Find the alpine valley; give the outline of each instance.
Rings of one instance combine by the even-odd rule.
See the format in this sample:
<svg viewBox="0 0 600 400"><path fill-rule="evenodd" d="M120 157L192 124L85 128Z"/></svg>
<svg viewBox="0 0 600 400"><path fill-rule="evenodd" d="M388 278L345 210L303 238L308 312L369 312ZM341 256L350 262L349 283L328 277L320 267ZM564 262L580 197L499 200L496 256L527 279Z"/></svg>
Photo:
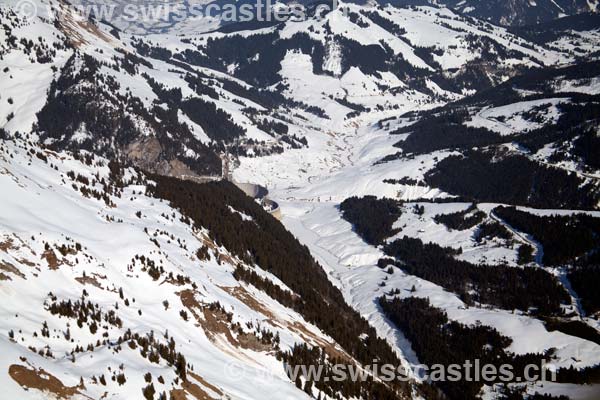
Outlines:
<svg viewBox="0 0 600 400"><path fill-rule="evenodd" d="M334 4L302 2L308 11L303 20L234 22L214 17L132 21L119 14L82 16L81 8L64 0L27 0L35 15L24 14L23 1L0 0L0 399L145 399L149 400L286 399L469 399L598 400L600 395L600 11L595 0L412 0L339 2ZM511 380L426 379L418 365L461 365L469 360L516 368ZM554 381L524 379L523 366L541 363ZM383 380L372 364L394 366L404 379ZM360 379L334 379L339 363L355 369ZM94 0L85 5L125 7L124 1ZM292 366L322 365L320 378ZM173 1L188 9L194 1Z"/></svg>

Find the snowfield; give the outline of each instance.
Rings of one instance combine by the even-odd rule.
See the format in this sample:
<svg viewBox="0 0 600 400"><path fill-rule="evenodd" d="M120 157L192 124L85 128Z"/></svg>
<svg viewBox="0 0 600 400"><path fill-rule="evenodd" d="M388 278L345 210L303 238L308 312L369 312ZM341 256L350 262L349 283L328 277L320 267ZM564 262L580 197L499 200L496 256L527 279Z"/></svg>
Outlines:
<svg viewBox="0 0 600 400"><path fill-rule="evenodd" d="M238 282L230 275L236 265L218 260L232 259L224 248L214 248L208 260L199 261L195 255L197 248L208 241L209 232L195 230L179 221L180 215L167 204L144 195L145 187L133 185L125 188L120 198L112 197L115 207L107 207L102 201L81 196L65 173L71 171L91 178L97 173L106 177L108 169L87 166L65 155L45 153L58 172L37 158L27 155L24 148L3 143L0 158L0 184L3 189L0 222L2 281L0 285L4 302L0 305L2 366L24 365L28 368L41 368L69 387L76 387L83 379L86 397L99 398L106 392L114 398L138 398L145 373L150 372L155 378L153 382L158 394L176 389L174 369L163 362L153 364L126 345L118 346L116 340L128 329L135 333L173 338L198 377L194 382L206 393L238 399L265 398L265 392L288 398L306 398L287 377L272 351L232 344L225 335L212 332L200 321L185 320L179 315L182 310L190 311L181 292L191 292L198 304L220 303L227 312L232 312L232 322L240 324L246 331L249 323L280 335L282 348L306 341L333 342L295 312L285 308L258 290ZM47 312L50 293L58 299L76 301L84 293L104 311L114 310L122 321L122 327L108 325L93 335L85 324L81 329L71 320ZM7 398L40 398L40 391L26 391L4 372L1 379ZM139 263L131 260L142 253L164 269L164 276L156 280L143 271ZM81 250L63 257L57 252L44 248L81 243ZM171 273L188 277L191 282L181 285L164 278ZM104 343L90 350L70 355L75 346L85 347L98 340ZM127 380L122 386L108 378L116 371L124 374ZM51 350L52 357L41 357L27 347ZM44 323L51 334L47 339L40 336ZM107 377L106 387L95 380L102 374ZM276 283L276 278L261 270L262 275ZM164 377L164 385L155 380L158 376Z"/></svg>
<svg viewBox="0 0 600 400"><path fill-rule="evenodd" d="M562 102L568 102L568 99L543 99L539 100L526 101L503 106L488 108L478 112L471 120L466 122L465 126L485 128L505 136L530 130L538 129L550 123L555 123L560 115L560 111L555 107ZM523 115L527 112L534 114L527 118ZM533 117L537 119L532 121Z"/></svg>

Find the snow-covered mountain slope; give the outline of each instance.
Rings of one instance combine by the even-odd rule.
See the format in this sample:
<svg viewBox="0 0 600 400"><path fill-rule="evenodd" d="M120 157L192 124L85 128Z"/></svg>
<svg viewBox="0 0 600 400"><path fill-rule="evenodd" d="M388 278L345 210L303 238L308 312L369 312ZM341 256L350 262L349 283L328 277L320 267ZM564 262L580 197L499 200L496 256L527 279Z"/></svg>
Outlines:
<svg viewBox="0 0 600 400"><path fill-rule="evenodd" d="M347 135L342 142L356 144L355 153L331 166L314 167L304 182L287 168L265 168L254 160L242 160L241 167L233 172L240 179L257 180L269 186L272 197L280 203L284 223L304 244L305 242L343 292L348 302L358 309L377 329L379 333L396 342L406 360L415 365L422 362L407 339L381 312L376 303L377 298L397 290L401 296L427 297L434 306L446 311L451 319L470 324L480 323L493 327L514 341L509 349L519 354L541 352L554 348L560 349L552 362L567 368L573 365L577 368L597 365L599 348L596 343L561 332L548 330L539 317L489 306L465 306L464 301L438 284L397 269L391 274L378 266L378 262L384 255L381 249L367 244L353 230L352 225L342 219L338 205L347 197L370 195L404 200L402 215L393 225L401 230L398 237L405 235L443 246L449 246L462 250L459 259L476 264L509 265L517 269L519 246L532 245L532 240L518 230L507 238L484 234L481 223L491 225L495 219L492 211L498 204L478 204L478 208L486 213L485 218L466 230L450 229L435 220L435 216L464 210L470 205L465 203L436 204L428 202L414 203L409 200L425 197L440 198L445 196L438 191L418 182L423 182L423 175L435 162L435 158L442 160L451 153L443 151L398 159L382 164L373 164L381 155L380 151L390 145L395 138L389 138L376 131L360 131L360 136ZM551 386L532 385L529 392L543 391L554 394L567 394L573 398L593 398L599 387L561 385ZM568 305L573 320L579 320L576 293ZM267 160L274 165L296 165L280 156L270 156L279 160ZM565 277L567 269L551 269L553 275ZM598 329L597 319L590 318L583 320ZM423 207L423 214L414 212L415 206ZM311 167L307 161L298 168ZM546 210L545 216L558 211ZM343 155L350 150L339 148ZM526 209L536 214L540 210ZM307 159L298 155L297 160Z"/></svg>
<svg viewBox="0 0 600 400"><path fill-rule="evenodd" d="M575 55L590 55L590 49L592 53L597 50L595 46L600 28L600 20L597 14L593 13L586 13L577 15L565 17L545 23L511 28L514 33L527 39L537 43L549 46L555 46L570 51Z"/></svg>
<svg viewBox="0 0 600 400"><path fill-rule="evenodd" d="M253 0L236 1L224 0L196 0L163 2L151 0L136 1L133 5L144 6L148 11L142 13L154 18L131 18L137 10L127 6L127 2L120 0L82 0L72 3L91 9L98 20L104 19L120 29L134 34L165 33L187 34L213 31L222 28L229 29L239 21L228 18L227 8L241 10L244 6L251 6L255 14L260 7L265 12L267 7L274 9L300 3L310 9L320 4L331 4L331 2L312 1L308 0L294 1L285 0L281 1L264 2ZM542 0L538 1L520 0L501 1L495 0L415 0L375 1L353 0L347 2L363 6L368 5L376 5L385 6L389 4L401 7L416 7L423 6L444 7L452 10L456 13L504 26L519 26L539 24L555 20L567 16L598 12L598 2L593 0ZM271 21L257 23L241 19L246 26L273 25ZM209 10L216 6L213 12ZM246 14L240 13L241 18Z"/></svg>
<svg viewBox="0 0 600 400"><path fill-rule="evenodd" d="M599 197L598 174L598 37L594 23L572 28L506 29L433 4L406 7L343 3L344 8L301 21L265 26L232 25L207 33L191 21L155 27L151 35L133 35L105 23L81 20L68 4L34 0L40 15L28 20L14 10L17 1L9 0L0 7L0 169L0 236L1 343L0 380L11 397L158 398L163 392L177 399L190 398L438 398L440 391L458 399L451 387L430 385L408 370L409 384L387 385L376 380L340 385L289 378L284 365L338 360L364 366L375 360L408 367L431 361L408 324L403 327L381 304L418 297L470 330L493 329L503 338L502 358L547 356L566 376L561 384L534 383L523 390L595 399L598 385L583 385L599 364L596 223ZM373 243L341 209L348 197L389 197L399 211L382 222L381 242ZM283 226L221 177L237 182L262 184L280 208ZM499 398L507 385L481 385L472 397ZM430 265L450 268L466 281L461 285ZM435 262L422 265L423 248L437 256Z"/></svg>
<svg viewBox="0 0 600 400"><path fill-rule="evenodd" d="M307 243L319 260L326 266L331 277L337 281L349 301L369 319L379 332L397 342L407 360L416 365L423 361L403 334L386 317L377 306L376 299L389 293L403 297L428 297L431 304L447 312L450 318L470 325L481 324L492 327L513 340L509 350L519 354L544 352L551 348L560 349L552 363L560 367L570 367L574 362L579 363L578 368L597 365L600 348L598 344L556 331L548 331L541 320L522 313L489 307L469 307L457 296L439 285L400 270L394 270L393 274L378 267L378 261L383 255L381 250L368 245L354 233L350 224L341 218L335 203L327 201L313 202L293 200L282 203L284 222L302 241ZM464 258L480 261L479 256L488 257L488 262L494 259L501 263L506 256L512 258L515 251L493 242L477 243L472 236L472 232L449 231L432 221L432 216L466 208L466 204L443 204L419 203L426 211L422 217L412 213L413 203L407 203L401 218L396 223L404 228L400 234L421 238L425 241L435 241L443 245L462 246ZM574 398L586 398L599 390L591 387L569 388L566 384L563 388L555 387L547 392L554 394L567 393ZM539 385L529 387L531 393L541 390ZM591 318L588 322L597 328L597 321ZM577 395L579 389L582 393Z"/></svg>
<svg viewBox="0 0 600 400"><path fill-rule="evenodd" d="M531 1L525 0L493 1L469 0L464 1L454 0L438 0L437 2L464 14L503 25L531 25L550 21L561 17L574 15L587 12L598 12L598 2L585 0L549 0Z"/></svg>
<svg viewBox="0 0 600 400"><path fill-rule="evenodd" d="M406 338L378 307L377 299L389 293L394 297L427 297L431 305L446 312L451 320L493 327L513 341L509 349L518 353L542 353L554 348L559 349L553 362L564 368L594 368L599 363L597 342L548 327L540 316L495 306L466 304L461 296L448 290L442 282L433 282L413 272L394 269L392 274L380 267L379 260L385 255L382 248L365 243L355 232L356 228L342 218L339 204L349 197L372 195L401 201L402 213L392 225L401 232L387 240L391 242L406 236L461 251L455 258L481 268L491 265L519 268L526 248L531 248L533 266L543 265L544 245L521 227L515 228L494 213L499 204L533 204L546 210L528 207L519 209L539 216L582 214L577 208L598 209L598 180L593 158L598 119L596 85L598 70L596 63L581 63L574 67L533 70L496 87L441 108L378 120L383 114L363 113L335 133L323 149L310 155L305 149L259 159L242 159L232 174L236 180L258 182L270 188L271 195L281 206L284 224L306 244L342 290L348 302L354 305L389 340L395 341L407 360L415 365L423 361ZM582 309L581 302L588 290L573 271L590 271L585 277L593 286L596 261L583 257L578 261L545 266L544 270L564 287L567 321L577 321L598 329L596 308ZM527 390L584 399L596 397L598 386L581 386L565 383L532 385ZM454 186L439 187L433 175L450 159L474 159L466 168L457 169L454 180L473 192L453 192ZM462 219L477 214L476 221L466 228L449 228L438 216L454 214ZM486 135L468 131L469 126L491 132L498 138L484 143L469 135ZM532 189L521 184L529 169L538 182ZM478 203L474 211L470 210L473 193L481 196L474 201L491 201L495 203ZM483 387L483 391L491 396L498 396L496 389ZM510 193L528 194L527 198L507 197ZM476 157L493 149L499 149L489 157ZM498 163L504 158L515 162L520 157L516 165ZM537 152L531 148L538 141L544 149ZM451 199L451 194L462 194L466 199ZM477 178L470 179L476 171L483 171ZM570 161L561 159L558 153L568 156ZM481 188L499 188L488 193ZM535 190L541 192L535 204ZM489 169L497 163L498 172ZM451 136L454 126L458 136ZM600 217L598 210L590 215Z"/></svg>
<svg viewBox="0 0 600 400"><path fill-rule="evenodd" d="M204 398L234 395L239 398L257 398L257 381L291 397L303 397L278 369L273 352L277 343L263 343L252 331L259 330L275 334L286 324L303 326L302 318L253 288L239 284L229 273L235 268L230 254L211 243L209 232L195 229L180 221L181 215L166 204L146 196L144 185L127 185L118 196L109 196L110 206L75 189L97 179L110 181L108 167L98 165L104 161L93 158L90 166L69 157L48 152L38 153L48 161L43 161L16 145L5 143L2 147L2 250L3 334L2 343L3 387L8 398L39 398L40 390L60 395L69 391L94 398L140 398L142 388L152 384L158 394L163 392ZM176 367L161 356L152 362L153 346L174 343L172 351L185 356L184 365ZM237 364L249 374L246 383L229 379L226 367ZM290 344L302 337L282 328L281 345ZM206 259L198 259L196 252L203 244L211 247ZM140 353L139 342L153 335L155 340ZM188 370L189 383L182 383L180 370ZM128 171L123 179L135 181L138 175ZM316 337L322 336L314 327L303 325ZM68 301L73 309L60 310L60 304ZM239 324L247 333L237 333L233 324ZM80 308L89 301L92 307L86 311ZM143 380L146 372L152 375L150 382ZM218 301L222 308L209 309Z"/></svg>
<svg viewBox="0 0 600 400"><path fill-rule="evenodd" d="M222 175L221 161L215 152L227 145L232 153L261 154L306 145L304 123L312 114L301 110L301 106L270 90L255 88L219 72L190 66L173 59L162 60L137 55L136 44L144 56L148 50L138 39L119 39L119 34L109 26L80 20L74 10L61 3L47 19L25 20L8 8L1 9L7 21L3 26L2 107L3 130L11 134L36 130L44 142L56 149L87 149L108 157L116 157L151 171L177 176L213 177ZM43 10L47 3L40 2L37 9Z"/></svg>
<svg viewBox="0 0 600 400"><path fill-rule="evenodd" d="M408 8L372 7L349 4L320 18L313 16L302 22L290 21L279 26L251 31L181 36L167 34L144 37L129 36L105 24L82 19L75 8L63 3L52 5L44 0L35 0L38 17L24 18L10 3L3 6L2 55L2 129L8 133L36 131L44 143L57 150L87 149L107 157L114 157L158 173L179 176L212 177L227 174L217 154L225 150L235 155L261 155L320 144L323 132L341 129L342 122L362 113L412 109L414 105L427 107L458 99L465 94L501 82L522 68L572 60L568 52L548 49L526 41L499 27L462 17L446 9L430 7Z"/></svg>
<svg viewBox="0 0 600 400"><path fill-rule="evenodd" d="M396 145L405 154L420 154L447 149L459 150L463 155L443 161L424 177L429 184L454 194L477 198L483 201L499 201L545 208L598 208L598 163L595 155L598 151L597 139L599 126L597 82L599 78L597 61L558 69L532 70L491 90L483 91L472 97L430 112L425 112L423 117L412 125L395 130L394 134L405 135ZM493 156L497 165L503 164L501 176L516 176L507 180L513 188L525 183L526 177L544 176L543 184L533 184L527 189L511 189L498 183L496 188L470 190L468 186L479 185L476 170L481 170L481 177L494 175L493 168L474 168L475 163ZM459 188L452 183L451 174L460 174L463 187ZM462 175L460 165L468 166L475 175ZM550 182L561 181L562 188L558 193ZM514 195L519 191L527 191L527 198ZM444 138L439 134L445 132Z"/></svg>
<svg viewBox="0 0 600 400"><path fill-rule="evenodd" d="M288 22L276 27L224 34L219 32L191 38L191 43L198 46L198 51L182 51L183 60L228 71L251 83L278 84L279 63L293 50L311 56L314 74L339 76L352 72L352 67L357 68L367 75L395 74L395 81L385 83L390 90L403 91L403 86L446 98L444 91L456 92L479 87L490 79L504 80L502 74L512 74L505 70L520 66L544 65L568 60L559 52L545 50L514 36L504 29L482 22L462 17L445 8L424 7L408 8L358 6L353 4L345 4L329 13L319 20L314 18L299 22ZM466 65L477 77L464 76ZM274 48L269 45L273 42L278 45Z"/></svg>
<svg viewBox="0 0 600 400"><path fill-rule="evenodd" d="M335 297L333 288L328 293L318 291L330 284L314 273L306 289L296 288L293 274L308 272L288 270L279 280L277 267L269 273L263 257L255 263L243 255L243 247L230 251L222 243L230 243L221 229L231 223L240 235L245 226L278 224L248 198L227 186L216 186L209 191L227 193L230 204L221 204L228 214L221 213L219 226L206 229L173 207L172 205L148 193L160 193L162 187L135 171L82 152L78 157L42 150L23 141L4 141L0 152L3 217L0 218L2 385L8 398L157 398L233 399L281 398L307 398L312 389L313 395L329 398L339 389L323 387L310 389L287 377L281 357L301 344L323 348L327 356L353 362L354 348L348 350L303 317L313 318L310 310L314 305L302 290L312 290L319 296L331 296L321 307L341 307L331 314L350 323L361 320ZM205 201L198 212L206 217L216 211ZM394 359L389 346L386 353L371 347L383 359ZM251 247L253 240L242 235L235 240ZM356 386L369 394L369 386ZM386 352L385 341L378 344Z"/></svg>
<svg viewBox="0 0 600 400"><path fill-rule="evenodd" d="M234 170L234 178L240 181L254 181L273 189L297 188L295 197L304 198L303 192L310 192L307 198L329 199L340 202L353 195L378 195L406 200L447 197L448 193L482 201L503 202L547 208L598 209L597 132L598 128L597 103L597 62L564 68L533 70L504 84L440 108L410 112L395 117L388 113L364 113L349 121L321 146L292 151L259 159L240 158L240 167ZM530 186L529 178L544 175L544 185ZM491 161L502 158L508 160L503 167ZM564 193L557 192L552 182L560 182ZM282 165L295 166L291 168L277 168ZM475 176L475 171L481 171L481 176ZM457 167L455 173L449 165ZM387 114L391 117L379 119Z"/></svg>

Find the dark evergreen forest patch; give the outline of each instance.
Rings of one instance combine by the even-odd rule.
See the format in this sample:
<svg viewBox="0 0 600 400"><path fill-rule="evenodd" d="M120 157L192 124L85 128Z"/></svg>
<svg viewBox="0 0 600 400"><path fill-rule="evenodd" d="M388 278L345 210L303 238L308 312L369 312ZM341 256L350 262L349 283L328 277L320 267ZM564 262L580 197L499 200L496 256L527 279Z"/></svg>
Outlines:
<svg viewBox="0 0 600 400"><path fill-rule="evenodd" d="M154 176L155 186L148 187L149 194L167 200L200 227L207 228L217 244L226 247L233 255L250 264L255 264L276 276L299 296L294 300L274 288L268 288L266 284L248 271L237 269L236 276L266 289L268 293L284 304L291 307L332 337L350 354L363 364L371 364L373 359L399 366L399 360L386 341L378 337L374 329L353 309L345 302L341 293L329 280L320 265L314 260L306 246L301 245L293 235L278 221L231 183L225 181L202 184L161 176ZM376 386L381 399L391 399L396 397L391 388ZM238 214L230 210L229 206L240 212L252 217L252 221L246 221ZM357 340L362 334L365 339ZM367 397L374 398L367 392ZM367 387L360 390L371 390Z"/></svg>
<svg viewBox="0 0 600 400"><path fill-rule="evenodd" d="M545 265L558 265L572 263L578 258L600 248L600 218L595 218L586 214L540 216L519 210L513 207L496 207L493 212L511 226L530 235L543 246L544 251L542 260Z"/></svg>
<svg viewBox="0 0 600 400"><path fill-rule="evenodd" d="M597 189L580 178L574 173L540 164L520 155L512 154L505 155L492 151L482 151L470 150L461 155L450 156L439 162L436 167L426 174L425 179L428 185L439 188L449 193L484 202L495 202L519 205L525 205L539 208L596 209L599 195Z"/></svg>
<svg viewBox="0 0 600 400"><path fill-rule="evenodd" d="M405 237L384 246L384 252L395 259L380 259L380 265L391 264L410 274L437 284L457 294L468 304L479 303L492 305L509 310L517 309L538 314L562 315L561 304L570 304L570 298L567 293L554 277L539 267L516 268L503 265L477 265L454 258L458 251L431 243L425 244L419 239Z"/></svg>
<svg viewBox="0 0 600 400"><path fill-rule="evenodd" d="M339 205L342 212L342 217L352 224L355 231L368 243L374 245L382 244L384 240L394 235L398 231L392 228L393 224L402 214L400 205L397 201L385 198L379 199L374 196L366 196L361 198L355 197L348 198Z"/></svg>

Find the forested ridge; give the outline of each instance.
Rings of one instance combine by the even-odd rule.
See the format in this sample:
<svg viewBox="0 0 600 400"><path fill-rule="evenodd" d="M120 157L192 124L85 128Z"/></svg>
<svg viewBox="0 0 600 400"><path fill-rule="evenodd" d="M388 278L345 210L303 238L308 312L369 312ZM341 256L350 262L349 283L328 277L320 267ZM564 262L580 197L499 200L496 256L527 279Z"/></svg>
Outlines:
<svg viewBox="0 0 600 400"><path fill-rule="evenodd" d="M461 379L457 381L451 379L449 365L454 364L462 365L468 360L479 360L481 365L488 364L495 365L499 371L502 364L508 364L513 365L514 378L522 376L525 365L534 363L540 365L544 354L533 354L515 355L505 350L513 341L509 338L502 335L494 328L482 325L469 326L449 319L445 312L430 305L428 299L412 297L402 299L381 297L378 302L386 316L400 329L410 342L420 361L429 366L440 364L446 367L448 377L434 384L440 387L448 398L458 400L473 399L477 398L484 381Z"/></svg>
<svg viewBox="0 0 600 400"><path fill-rule="evenodd" d="M148 194L168 201L196 224L209 230L214 241L228 249L231 253L249 264L255 264L278 277L300 297L292 302L287 295L281 299L282 304L290 306L333 338L350 354L363 364L370 364L374 358L388 364L399 365L399 360L386 341L378 337L374 329L353 309L345 302L340 291L333 286L320 266L312 257L307 247L300 244L297 239L259 205L231 183L224 181L201 184L163 176L154 176L155 185L148 188ZM397 397L393 390L404 389L374 386L359 389L364 390L376 390L380 399L392 399ZM264 285L256 275L238 269L236 276L259 286ZM240 215L230 210L230 206L234 209L251 217L253 221L244 221ZM277 299L282 292L272 288L266 291ZM364 340L357 339L364 334Z"/></svg>
<svg viewBox="0 0 600 400"><path fill-rule="evenodd" d="M539 164L521 155L500 153L493 151L469 150L460 155L453 155L444 159L424 176L428 185L439 188L449 193L480 202L494 202L552 209L581 209L596 210L599 197L598 189L593 185L585 181L572 172Z"/></svg>
<svg viewBox="0 0 600 400"><path fill-rule="evenodd" d="M467 304L482 303L510 310L518 309L528 312L553 315L562 313L561 304L566 304L570 300L567 293L554 277L542 269L536 267L516 268L505 265L477 265L455 258L461 250L445 248L433 243L424 243L419 239L405 236L383 245L383 250L390 258L381 259L378 264L380 268L392 265L408 273L437 284L459 295ZM397 232L391 230L392 225L401 211L397 202L389 199L379 199L369 196L362 198L351 198L341 204L342 216L352 224L355 231L368 243L377 245ZM465 211L451 214L447 217L435 216L454 227L461 228L466 224L471 225L471 221L465 220L465 215L472 212L477 221L484 218L473 205ZM499 237L503 239L510 239L510 234L502 225L495 223L484 224L476 235L477 241L488 237Z"/></svg>
<svg viewBox="0 0 600 400"><path fill-rule="evenodd" d="M397 201L390 199L378 199L374 196L366 196L361 198L355 197L349 198L340 204L340 208L343 218L352 224L355 231L368 243L374 245L378 245L399 230L393 229L394 222L400 217L402 213L400 205Z"/></svg>
<svg viewBox="0 0 600 400"><path fill-rule="evenodd" d="M600 253L596 252L592 256L581 258L569 271L567 276L573 288L581 300L582 306L587 314L597 314L600 310L600 290L597 289L600 287Z"/></svg>
<svg viewBox="0 0 600 400"><path fill-rule="evenodd" d="M46 141L52 149L77 151L81 149L91 151L111 159L117 159L157 173L168 173L168 163L174 160L179 160L193 171L203 175L217 175L221 173L221 161L215 152L196 138L187 126L179 120L176 107L164 108L156 104L151 109L147 109L142 100L128 92L121 95L121 84L111 75L103 72L103 68L110 68L136 69L143 61L134 56L127 56L125 64L107 65L86 54L80 55L76 54L69 58L58 77L51 83L46 103L37 114L37 129L42 140ZM128 157L129 146L150 140L143 132L143 126L149 127L154 133L157 144L157 154L147 150L142 157ZM181 98L181 89L167 90L149 79L149 83L165 103L174 102Z"/></svg>
<svg viewBox="0 0 600 400"><path fill-rule="evenodd" d="M464 230L472 228L482 222L486 216L485 212L479 211L474 203L465 210L447 214L439 214L434 217L435 222L445 225L448 229L455 230Z"/></svg>
<svg viewBox="0 0 600 400"><path fill-rule="evenodd" d="M492 305L509 310L519 309L523 311L543 314L562 315L561 304L568 304L570 299L567 293L554 277L539 267L516 268L503 265L477 265L454 258L456 250L429 243L425 244L420 239L410 238L405 236L385 246L384 251L394 259L383 259L380 263L393 265L408 273L437 284L459 295L468 304L475 302Z"/></svg>
<svg viewBox="0 0 600 400"><path fill-rule="evenodd" d="M594 250L600 248L600 218L595 218L586 214L540 216L510 207L496 207L493 212L511 226L530 235L543 246L543 263L549 265L558 265L572 263L579 257L583 256Z"/></svg>

